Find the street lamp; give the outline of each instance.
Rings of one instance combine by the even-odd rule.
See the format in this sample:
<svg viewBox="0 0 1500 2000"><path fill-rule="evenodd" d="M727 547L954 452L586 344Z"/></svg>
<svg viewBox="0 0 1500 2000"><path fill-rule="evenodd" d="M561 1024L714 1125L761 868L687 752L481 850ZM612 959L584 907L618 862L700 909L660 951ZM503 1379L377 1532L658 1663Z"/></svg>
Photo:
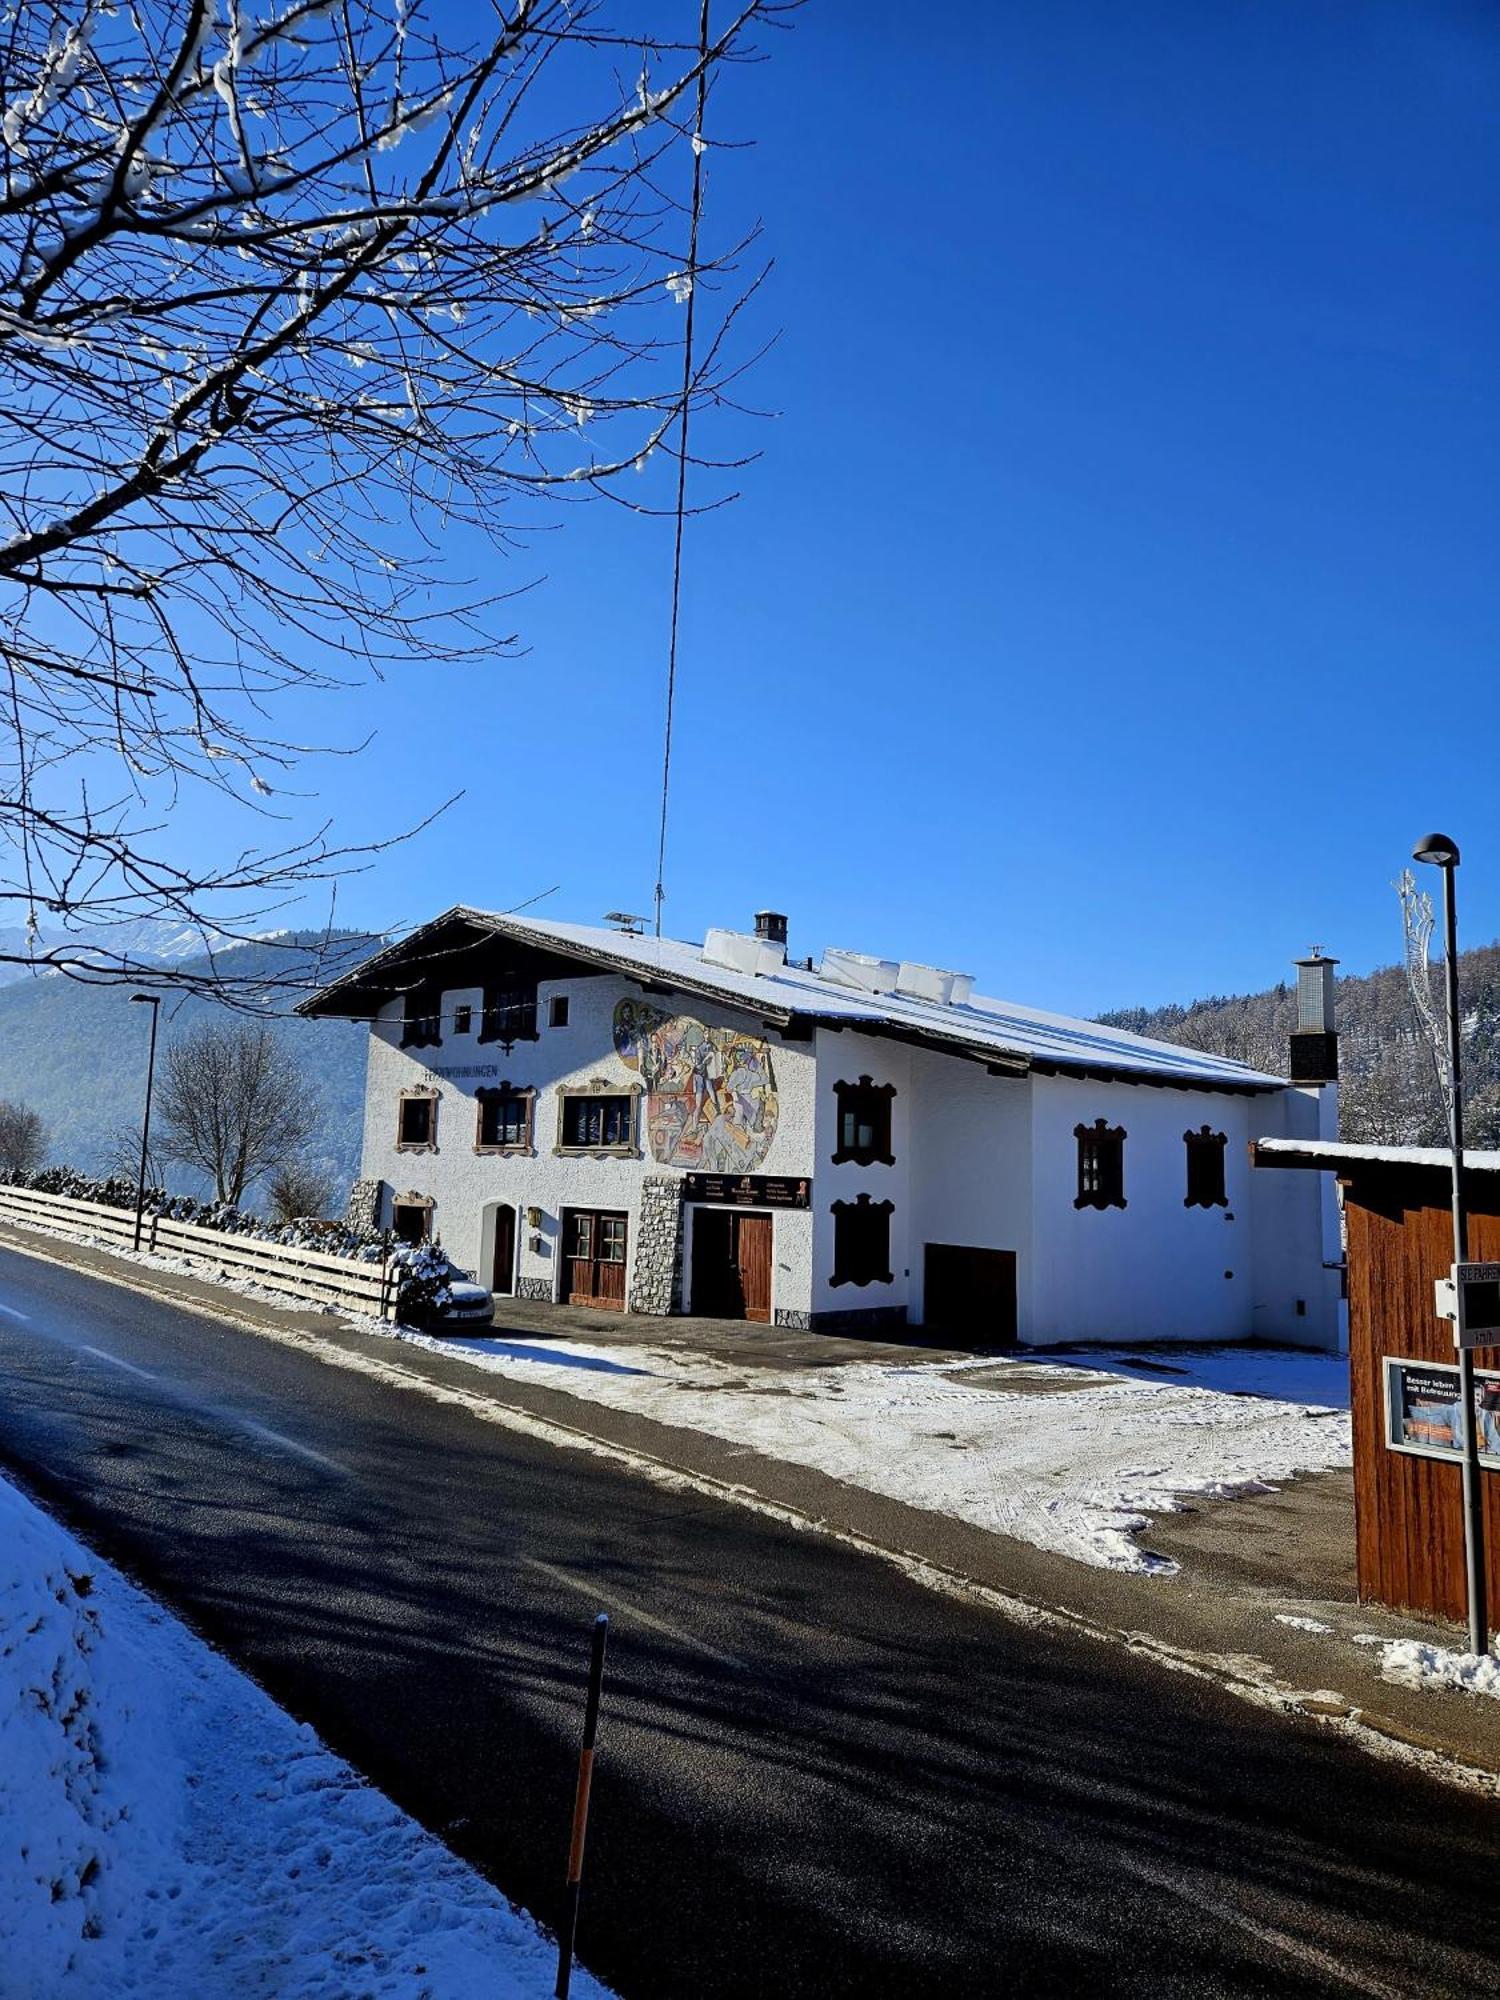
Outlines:
<svg viewBox="0 0 1500 2000"><path fill-rule="evenodd" d="M133 1249L140 1251L143 1213L148 1156L149 1133L154 1075L154 1065L161 996L143 993L135 993L130 996L131 1002L146 1004L152 1008L145 1098L133 1242Z"/></svg>
<svg viewBox="0 0 1500 2000"><path fill-rule="evenodd" d="M1453 1253L1455 1266L1467 1262L1467 1218L1464 1197L1463 1123L1457 952L1455 875L1461 856L1456 842L1443 834L1430 833L1413 849L1413 860L1441 868L1444 882L1445 967L1450 1078L1449 1126L1452 1159L1451 1176ZM1460 1347L1458 1359L1466 1577L1470 1652L1479 1656L1489 1651L1483 1504L1474 1404L1474 1370L1472 1349Z"/></svg>

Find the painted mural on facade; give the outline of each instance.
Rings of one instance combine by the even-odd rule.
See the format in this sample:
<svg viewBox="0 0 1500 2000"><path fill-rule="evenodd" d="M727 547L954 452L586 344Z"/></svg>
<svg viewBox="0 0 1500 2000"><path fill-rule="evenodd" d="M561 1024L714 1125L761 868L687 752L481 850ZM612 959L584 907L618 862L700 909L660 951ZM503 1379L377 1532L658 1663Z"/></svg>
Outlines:
<svg viewBox="0 0 1500 2000"><path fill-rule="evenodd" d="M618 1003L614 1019L614 1045L625 1062L640 1074L647 1091L646 1120L652 1158L660 1164L715 1173L747 1173L758 1169L775 1135L779 1107L768 1043L734 1028L712 1028L689 1016L667 1013L646 1003L627 999Z"/></svg>

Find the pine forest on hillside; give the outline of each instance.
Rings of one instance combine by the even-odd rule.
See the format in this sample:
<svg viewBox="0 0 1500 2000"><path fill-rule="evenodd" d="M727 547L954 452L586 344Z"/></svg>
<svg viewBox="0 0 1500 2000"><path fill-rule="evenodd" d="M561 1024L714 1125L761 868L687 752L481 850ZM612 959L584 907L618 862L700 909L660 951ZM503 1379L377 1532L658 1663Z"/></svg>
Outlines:
<svg viewBox="0 0 1500 2000"><path fill-rule="evenodd" d="M1403 968L1396 966L1337 981L1341 1082L1341 1136L1349 1142L1435 1145L1446 1141L1446 1126L1432 1056L1417 1018ZM1185 1005L1118 1009L1098 1017L1106 1024L1232 1058L1276 1074L1286 1073L1288 1040L1295 1022L1295 988L1284 982L1265 992L1238 996L1210 996ZM1466 1142L1475 1147L1500 1146L1500 943L1460 954Z"/></svg>

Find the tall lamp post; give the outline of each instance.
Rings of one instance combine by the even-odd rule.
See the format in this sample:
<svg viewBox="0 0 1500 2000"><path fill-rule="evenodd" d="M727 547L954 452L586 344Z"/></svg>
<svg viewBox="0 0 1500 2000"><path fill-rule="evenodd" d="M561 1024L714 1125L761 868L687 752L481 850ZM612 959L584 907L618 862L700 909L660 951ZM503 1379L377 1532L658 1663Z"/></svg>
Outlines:
<svg viewBox="0 0 1500 2000"><path fill-rule="evenodd" d="M132 1002L146 1004L152 1008L145 1099L133 1241L133 1248L138 1251L141 1244L143 1211L148 1160L149 1134L154 1076L154 1065L159 1017L160 995L135 993L130 996Z"/></svg>
<svg viewBox="0 0 1500 2000"><path fill-rule="evenodd" d="M1441 868L1444 886L1445 968L1450 1076L1449 1126L1452 1159L1451 1178L1453 1252L1455 1265L1467 1262L1467 1216L1464 1198L1463 1126L1455 878L1461 855L1455 840L1435 832L1424 837L1413 850L1413 860ZM1470 1652L1479 1656L1489 1651L1483 1497L1474 1404L1474 1369L1472 1349L1460 1347L1458 1359L1466 1577Z"/></svg>

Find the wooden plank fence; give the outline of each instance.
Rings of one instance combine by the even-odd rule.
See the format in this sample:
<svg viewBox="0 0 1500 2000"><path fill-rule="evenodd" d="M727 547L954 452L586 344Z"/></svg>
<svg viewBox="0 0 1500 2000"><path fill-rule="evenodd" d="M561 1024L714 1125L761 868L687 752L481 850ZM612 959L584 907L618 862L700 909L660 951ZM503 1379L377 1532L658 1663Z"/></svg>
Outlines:
<svg viewBox="0 0 1500 2000"><path fill-rule="evenodd" d="M377 1262L338 1256L301 1246L287 1246L147 1213L142 1222L142 1248L189 1258L229 1277L242 1278L290 1296L338 1304L386 1319L393 1314L395 1276L385 1255ZM0 1185L0 1217L35 1229L94 1235L113 1247L132 1247L135 1212L77 1198Z"/></svg>

